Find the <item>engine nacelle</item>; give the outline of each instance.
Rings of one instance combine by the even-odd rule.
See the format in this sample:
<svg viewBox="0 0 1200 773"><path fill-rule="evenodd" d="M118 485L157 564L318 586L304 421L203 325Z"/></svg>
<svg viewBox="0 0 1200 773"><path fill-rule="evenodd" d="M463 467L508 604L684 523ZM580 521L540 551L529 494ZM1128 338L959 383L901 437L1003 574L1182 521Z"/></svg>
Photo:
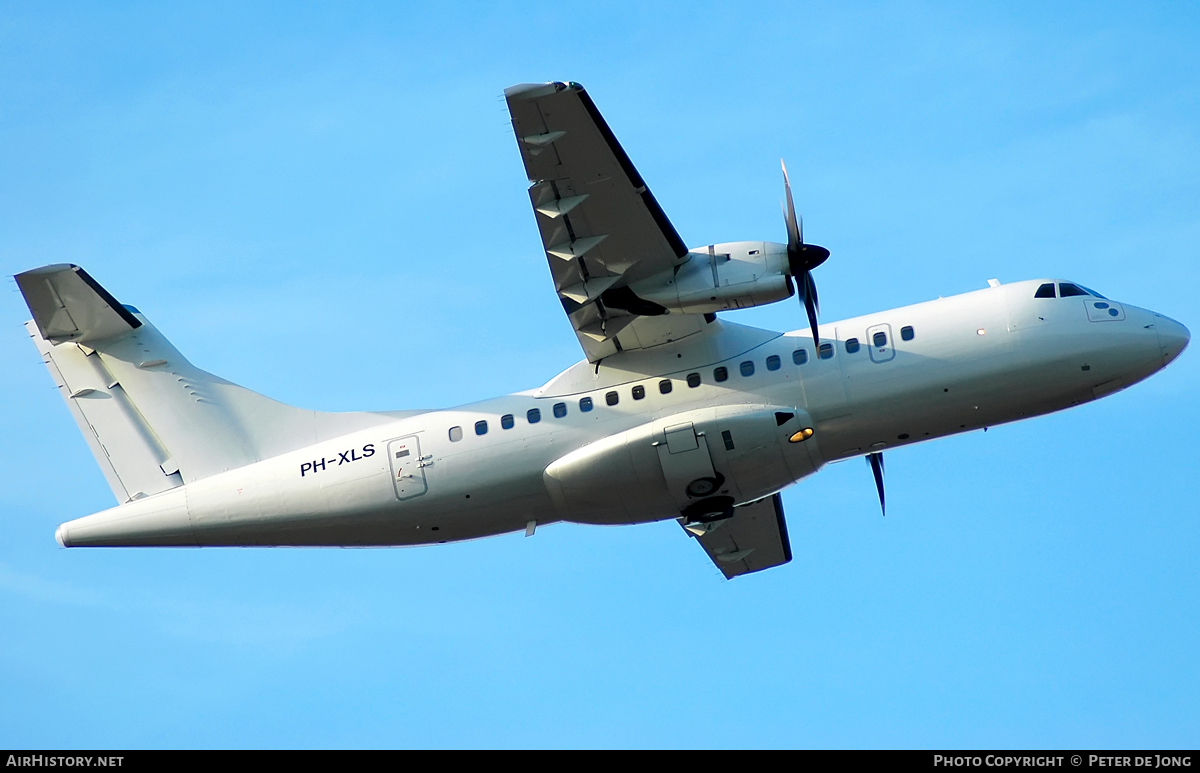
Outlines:
<svg viewBox="0 0 1200 773"><path fill-rule="evenodd" d="M714 245L689 251L687 260L672 272L652 276L631 285L631 289L639 298L659 305L675 313L701 314L763 305L788 298L795 293L788 271L786 245L767 242L734 242Z"/></svg>

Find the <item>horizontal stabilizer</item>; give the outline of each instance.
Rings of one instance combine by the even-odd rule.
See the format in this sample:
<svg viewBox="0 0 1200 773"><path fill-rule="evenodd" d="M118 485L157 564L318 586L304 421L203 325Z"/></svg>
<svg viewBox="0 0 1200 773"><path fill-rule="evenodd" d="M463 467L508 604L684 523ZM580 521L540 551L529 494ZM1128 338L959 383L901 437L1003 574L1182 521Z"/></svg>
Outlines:
<svg viewBox="0 0 1200 773"><path fill-rule="evenodd" d="M70 342L81 343L109 339L124 335L141 326L141 322L81 268L71 264L56 264L17 274L15 278L30 310L41 336L52 343Z"/></svg>

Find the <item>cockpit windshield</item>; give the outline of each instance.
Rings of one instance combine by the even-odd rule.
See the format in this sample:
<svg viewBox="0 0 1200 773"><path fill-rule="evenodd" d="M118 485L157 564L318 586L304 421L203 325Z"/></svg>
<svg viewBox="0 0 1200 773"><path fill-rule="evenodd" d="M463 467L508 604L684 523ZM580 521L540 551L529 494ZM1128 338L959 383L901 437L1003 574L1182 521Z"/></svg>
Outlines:
<svg viewBox="0 0 1200 773"><path fill-rule="evenodd" d="M1057 284L1057 297L1091 296L1106 300L1108 299L1099 293L1075 283L1062 282ZM1034 294L1034 298L1056 298L1056 283L1044 283L1038 287Z"/></svg>

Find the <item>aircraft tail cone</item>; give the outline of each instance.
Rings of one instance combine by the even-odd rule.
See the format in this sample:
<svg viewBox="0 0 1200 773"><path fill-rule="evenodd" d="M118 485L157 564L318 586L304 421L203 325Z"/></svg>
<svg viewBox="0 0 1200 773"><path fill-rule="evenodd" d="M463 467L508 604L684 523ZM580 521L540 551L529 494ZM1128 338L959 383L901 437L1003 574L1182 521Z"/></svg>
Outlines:
<svg viewBox="0 0 1200 773"><path fill-rule="evenodd" d="M185 488L181 487L154 496L136 500L120 506L62 524L57 528L55 539L62 547L104 546L193 546L197 544L191 528Z"/></svg>

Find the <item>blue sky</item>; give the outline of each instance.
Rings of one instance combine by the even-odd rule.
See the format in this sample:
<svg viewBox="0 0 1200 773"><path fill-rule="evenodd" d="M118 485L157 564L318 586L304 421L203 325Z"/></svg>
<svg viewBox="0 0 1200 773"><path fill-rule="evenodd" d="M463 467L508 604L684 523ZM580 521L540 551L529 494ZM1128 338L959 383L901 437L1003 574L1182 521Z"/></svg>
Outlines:
<svg viewBox="0 0 1200 773"><path fill-rule="evenodd" d="M778 160L786 157L809 238L834 252L817 273L824 321L977 289L987 281L1062 276L1200 328L1195 289L1200 278L1200 8L1183 3L507 4L9 3L0 4L0 268L6 276L49 262L78 262L120 299L138 306L198 366L289 403L326 410L443 407L542 384L581 355L552 292L501 95L508 84L556 79L583 82L687 243L784 238ZM1060 414L888 453L889 516L880 518L869 471L859 460L835 465L784 493L795 560L782 568L727 583L673 522L620 529L562 525L465 544L402 550L59 550L51 536L57 523L112 506L112 496L21 326L28 314L11 279L0 298L0 729L0 747L487 746L1192 747L1200 741L1200 528L1195 433L1200 424L1200 369L1193 351L1142 385ZM736 321L783 330L804 325L794 302L730 315Z"/></svg>

